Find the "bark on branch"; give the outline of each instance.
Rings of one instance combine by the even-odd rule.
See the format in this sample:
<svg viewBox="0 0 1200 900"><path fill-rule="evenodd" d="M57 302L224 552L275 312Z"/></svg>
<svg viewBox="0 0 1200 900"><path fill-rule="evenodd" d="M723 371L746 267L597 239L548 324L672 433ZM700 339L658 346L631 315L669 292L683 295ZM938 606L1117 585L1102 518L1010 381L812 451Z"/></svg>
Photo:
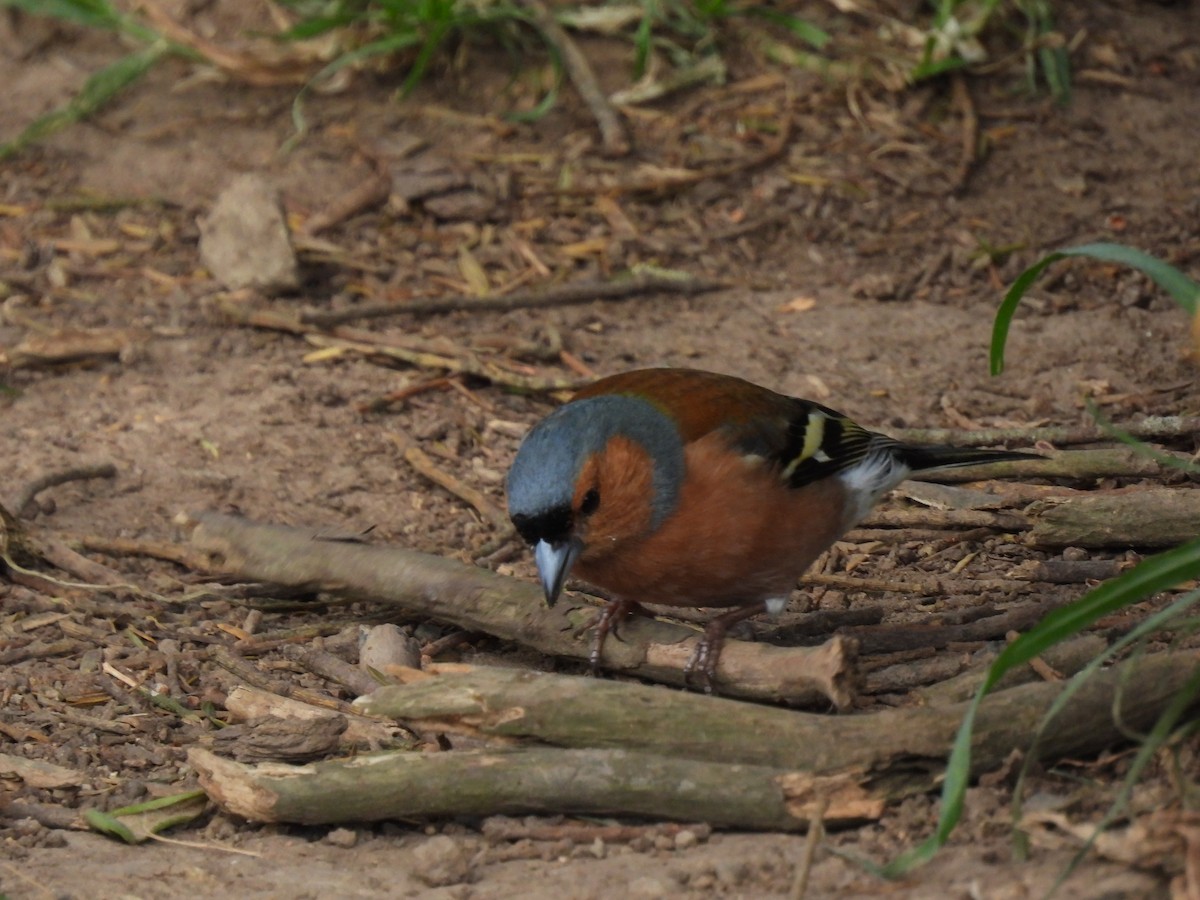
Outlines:
<svg viewBox="0 0 1200 900"><path fill-rule="evenodd" d="M837 717L801 713L639 685L503 670L477 668L377 691L359 703L371 712L401 717L428 728L466 731L496 740L534 740L551 746L421 754L391 753L299 766L268 764L251 768L194 748L188 757L208 795L226 810L256 821L314 824L415 817L539 812L644 815L731 827L800 830L826 802L825 820L837 822L878 817L889 800L935 787L967 704ZM1192 675L1200 651L1143 657L1090 677L1044 733L1037 752L1041 759L1094 752L1123 737L1123 729L1147 727ZM1014 748L1026 748L1044 714L1065 685L1043 682L1013 688L988 696L978 713L972 768L975 775L1001 765Z"/></svg>
<svg viewBox="0 0 1200 900"><path fill-rule="evenodd" d="M267 581L288 586L313 588L392 604L474 631L525 644L550 655L586 659L592 642L586 628L597 608L565 600L548 609L535 586L448 559L397 548L319 539L314 530L251 523L236 517L202 512L193 517L192 545L209 554L215 569L246 579ZM734 640L727 640L717 669L716 688L725 695L809 704L831 703L840 708L850 705L855 677L855 645L851 639L836 636L817 648L785 648ZM621 640L608 640L602 662L606 668L672 684L684 684L683 669L694 648L698 631L636 615L621 627Z"/></svg>

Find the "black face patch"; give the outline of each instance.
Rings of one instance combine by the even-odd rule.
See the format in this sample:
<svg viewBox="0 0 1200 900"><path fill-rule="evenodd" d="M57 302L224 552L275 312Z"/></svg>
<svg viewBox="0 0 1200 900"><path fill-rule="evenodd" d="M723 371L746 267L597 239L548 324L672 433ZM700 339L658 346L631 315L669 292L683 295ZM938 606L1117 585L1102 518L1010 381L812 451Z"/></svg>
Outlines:
<svg viewBox="0 0 1200 900"><path fill-rule="evenodd" d="M543 540L553 544L567 540L570 536L574 523L571 508L563 506L534 515L516 514L511 517L515 528L524 540L531 545Z"/></svg>

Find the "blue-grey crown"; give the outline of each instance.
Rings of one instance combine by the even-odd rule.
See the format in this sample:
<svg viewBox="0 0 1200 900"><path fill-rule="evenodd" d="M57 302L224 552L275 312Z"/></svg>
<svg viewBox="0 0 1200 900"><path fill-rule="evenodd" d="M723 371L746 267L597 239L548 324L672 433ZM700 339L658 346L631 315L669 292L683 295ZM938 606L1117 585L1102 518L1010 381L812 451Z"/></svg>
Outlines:
<svg viewBox="0 0 1200 900"><path fill-rule="evenodd" d="M652 510L652 525L656 526L674 510L684 472L684 454L681 436L671 419L645 400L624 394L587 398L564 405L534 427L522 443L508 475L508 502L510 517L537 520L554 513L569 510L581 469L587 459L606 446L612 436L624 435L642 446L654 462Z"/></svg>

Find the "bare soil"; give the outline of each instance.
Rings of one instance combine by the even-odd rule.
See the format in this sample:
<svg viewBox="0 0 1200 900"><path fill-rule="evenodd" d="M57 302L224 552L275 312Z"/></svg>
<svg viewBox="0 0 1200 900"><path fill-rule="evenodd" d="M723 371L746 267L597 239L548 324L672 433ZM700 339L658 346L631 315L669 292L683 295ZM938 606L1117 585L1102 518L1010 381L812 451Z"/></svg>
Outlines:
<svg viewBox="0 0 1200 900"><path fill-rule="evenodd" d="M1082 398L1094 396L1114 420L1197 412L1189 322L1146 278L1116 266L1064 264L1034 290L1014 328L1004 376L987 376L991 314L1013 277L1048 249L1100 240L1122 241L1194 270L1200 239L1195 150L1200 143L1200 6L1116 0L1062 4L1060 29L1076 36L1074 99L1062 109L1025 89L1021 59L965 80L983 152L963 176L964 104L949 82L890 92L871 81L829 81L767 64L752 42L729 49L730 83L681 93L628 117L635 153L617 161L599 155L594 122L571 89L540 122L511 125L499 115L537 100L528 77L513 78L510 59L475 46L399 102L396 73L359 74L344 92L308 98L309 134L286 154L294 87L257 88L207 77L195 65L169 60L95 117L4 163L0 192L0 351L72 330L113 329L117 352L102 360L0 371L0 502L50 534L172 542L181 510L230 509L262 521L319 525L439 554L475 560L496 529L407 466L392 433L416 438L438 463L503 507L502 479L520 430L553 407L547 393L519 394L475 376L372 408L377 399L444 374L347 353L321 354L297 336L233 325L221 312L222 289L199 262L198 221L237 173L260 173L279 189L293 228L333 207L378 170L413 190L340 221L301 247L303 287L270 305L322 310L470 292L483 274L492 292L614 275L640 263L721 280L728 288L696 297L655 296L542 310L407 317L357 325L518 356L522 342L562 347L598 375L640 366L683 365L725 371L830 405L875 428L1070 425L1090 422ZM368 604L250 612L239 598L182 602L202 578L180 567L134 555L91 555L161 601L125 589L101 593L8 574L0 580L0 752L77 770L78 784L50 789L7 780L0 801L0 889L9 897L441 896L446 897L788 896L805 850L803 835L721 833L680 838L652 823L633 842L486 841L477 822L394 823L339 830L247 825L216 812L171 836L195 843L133 846L3 811L60 808L69 827L81 808L110 809L195 785L184 755L207 729L156 708L101 668L105 663L141 682L164 679L170 654L180 701L220 703L229 683L205 654L207 646L313 625L352 662L358 625L388 613ZM1064 837L1035 841L1028 860L1014 856L1009 830L1010 773L972 790L966 820L945 852L901 883L881 882L852 860L886 861L930 832L936 801L915 797L873 824L825 836L810 873L809 896L1040 897L1066 869L1076 846ZM0 53L0 140L74 94L89 73L123 52L117 40L9 13ZM997 536L934 547L927 541L841 546L863 575L918 570L989 578L1047 553ZM1127 749L1039 775L1034 799L1078 822L1096 821L1121 782ZM1182 856L1135 866L1090 856L1057 897L1164 897ZM817 588L807 592L812 609L881 604L894 622L971 606L979 596L930 598ZM117 477L54 486L21 511L8 505L34 477L100 460L114 463ZM476 635L438 658L555 668L557 663ZM1179 807L1167 757L1135 795L1135 815ZM627 44L586 42L608 90L624 85L632 56ZM233 4L214 3L187 19L199 32L236 36ZM269 652L252 662L318 690L339 691ZM516 550L489 563L529 579L532 564ZM553 354L535 370L558 378L579 376ZM1085 586L1043 586L1041 600L1078 596ZM667 170L686 167L709 176L672 186ZM426 643L448 633L436 623L412 623ZM830 26L870 32L871 23L847 18Z"/></svg>

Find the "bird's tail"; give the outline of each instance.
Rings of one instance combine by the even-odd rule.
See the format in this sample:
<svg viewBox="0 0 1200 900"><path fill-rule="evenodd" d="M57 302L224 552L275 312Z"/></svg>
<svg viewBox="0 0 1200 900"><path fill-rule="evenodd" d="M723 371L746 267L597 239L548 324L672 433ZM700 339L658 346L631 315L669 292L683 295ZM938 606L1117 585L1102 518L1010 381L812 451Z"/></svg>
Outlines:
<svg viewBox="0 0 1200 900"><path fill-rule="evenodd" d="M1037 454L1015 451L901 444L898 450L898 455L914 472L933 469L953 468L990 463L1043 458Z"/></svg>

